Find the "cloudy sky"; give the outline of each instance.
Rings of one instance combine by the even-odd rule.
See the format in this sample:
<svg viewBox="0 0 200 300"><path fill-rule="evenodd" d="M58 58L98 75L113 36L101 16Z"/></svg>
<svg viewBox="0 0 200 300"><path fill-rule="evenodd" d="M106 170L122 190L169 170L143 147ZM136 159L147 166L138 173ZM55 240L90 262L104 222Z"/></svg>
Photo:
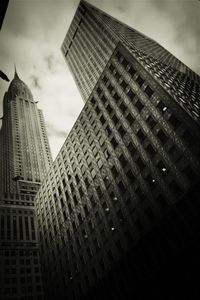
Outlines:
<svg viewBox="0 0 200 300"><path fill-rule="evenodd" d="M30 88L33 94L35 100L39 101L38 107L42 109L45 117L50 144L54 159L83 107L83 103L72 77L65 63L60 50L61 45L74 15L79 2L78 0L10 0L9 4L0 35L0 69L6 73L11 80L14 74L14 63L16 64L19 76ZM192 69L200 74L200 0L89 0L87 1L147 35L156 40ZM2 103L3 95L8 87L8 83L0 80L0 117L2 114Z"/></svg>

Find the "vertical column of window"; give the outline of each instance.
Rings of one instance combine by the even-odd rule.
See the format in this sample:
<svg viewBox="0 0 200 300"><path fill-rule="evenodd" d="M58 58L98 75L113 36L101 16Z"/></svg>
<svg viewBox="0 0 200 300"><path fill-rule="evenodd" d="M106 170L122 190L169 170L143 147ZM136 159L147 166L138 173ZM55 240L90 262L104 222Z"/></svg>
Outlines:
<svg viewBox="0 0 200 300"><path fill-rule="evenodd" d="M36 228L35 230L34 218L32 217L30 218L31 230L31 234L32 240L35 240L36 239L35 232Z"/></svg>
<svg viewBox="0 0 200 300"><path fill-rule="evenodd" d="M25 232L26 240L30 240L29 224L29 221L27 216L26 215L24 219L25 221Z"/></svg>
<svg viewBox="0 0 200 300"><path fill-rule="evenodd" d="M7 239L10 240L11 238L11 220L10 215L7 215Z"/></svg>
<svg viewBox="0 0 200 300"><path fill-rule="evenodd" d="M23 229L23 223L22 216L19 216L19 236L20 240L23 240L24 239L24 235L23 231L24 227Z"/></svg>
<svg viewBox="0 0 200 300"><path fill-rule="evenodd" d="M1 215L1 221L0 225L1 223L0 232L1 236L0 239L3 240L5 239L5 219L4 215Z"/></svg>
<svg viewBox="0 0 200 300"><path fill-rule="evenodd" d="M16 240L17 240L17 217L15 216L12 217L12 221L13 225L12 223L13 231L13 239Z"/></svg>

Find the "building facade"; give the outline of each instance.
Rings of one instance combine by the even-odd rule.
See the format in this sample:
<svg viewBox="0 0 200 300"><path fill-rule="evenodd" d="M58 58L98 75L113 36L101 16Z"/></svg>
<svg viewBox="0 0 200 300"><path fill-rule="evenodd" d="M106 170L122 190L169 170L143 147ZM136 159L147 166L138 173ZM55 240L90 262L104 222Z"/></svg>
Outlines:
<svg viewBox="0 0 200 300"><path fill-rule="evenodd" d="M38 239L34 208L34 197L40 186L42 180L52 161L51 155L42 112L37 107L30 90L24 82L19 77L16 71L13 79L3 99L3 109L2 126L0 132L0 239L0 299L42 299L43 292L42 288Z"/></svg>
<svg viewBox="0 0 200 300"><path fill-rule="evenodd" d="M85 2L81 1L63 44L62 51L86 103L83 109L43 182L36 196L36 210L44 276L46 299L137 299L142 299L153 295L162 299L178 299L186 296L191 298L198 293L198 279L196 275L200 266L199 253L200 206L198 200L200 167L199 88L199 76L154 41L121 23Z"/></svg>

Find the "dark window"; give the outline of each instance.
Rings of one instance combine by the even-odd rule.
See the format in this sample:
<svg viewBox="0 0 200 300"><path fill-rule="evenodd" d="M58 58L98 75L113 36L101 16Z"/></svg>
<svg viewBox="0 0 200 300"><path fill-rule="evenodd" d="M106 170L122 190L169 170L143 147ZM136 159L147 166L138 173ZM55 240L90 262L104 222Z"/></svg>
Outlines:
<svg viewBox="0 0 200 300"><path fill-rule="evenodd" d="M162 143L164 144L168 139L168 138L162 129L161 128L157 134L157 136Z"/></svg>
<svg viewBox="0 0 200 300"><path fill-rule="evenodd" d="M178 128L181 124L181 122L173 115L171 115L169 119L169 121L174 128L174 129Z"/></svg>
<svg viewBox="0 0 200 300"><path fill-rule="evenodd" d="M119 121L118 117L115 115L113 115L112 120L113 121L116 126Z"/></svg>
<svg viewBox="0 0 200 300"><path fill-rule="evenodd" d="M131 76L135 76L134 75L136 72L134 68L133 67L129 67L131 68L128 70L128 72Z"/></svg>
<svg viewBox="0 0 200 300"><path fill-rule="evenodd" d="M135 162L139 168L141 172L145 167L145 165L143 161L139 156L138 158Z"/></svg>
<svg viewBox="0 0 200 300"><path fill-rule="evenodd" d="M197 179L198 176L197 175L194 170L193 170L191 166L188 165L184 167L183 172L192 183L195 179Z"/></svg>
<svg viewBox="0 0 200 300"><path fill-rule="evenodd" d="M120 126L118 130L118 131L120 134L122 138L123 138L123 137L126 133L125 129L121 126Z"/></svg>
<svg viewBox="0 0 200 300"><path fill-rule="evenodd" d="M101 101L104 103L107 101L106 97L104 95L101 97Z"/></svg>
<svg viewBox="0 0 200 300"><path fill-rule="evenodd" d="M142 108L143 110L144 105L138 100L135 104L135 105L139 112L141 112Z"/></svg>
<svg viewBox="0 0 200 300"><path fill-rule="evenodd" d="M116 92L113 96L113 97L116 101L117 103L120 99L120 97Z"/></svg>
<svg viewBox="0 0 200 300"><path fill-rule="evenodd" d="M121 87L125 90L128 85L124 80L123 80L120 85L121 85Z"/></svg>
<svg viewBox="0 0 200 300"><path fill-rule="evenodd" d="M149 116L146 120L147 124L148 124L149 128L153 128L156 124L156 121L151 117L153 116Z"/></svg>
<svg viewBox="0 0 200 300"><path fill-rule="evenodd" d="M182 137L186 143L190 146L195 142L195 140L192 135L191 132L190 132L186 129L183 134Z"/></svg>
<svg viewBox="0 0 200 300"><path fill-rule="evenodd" d="M133 101L134 96L135 98L135 93L130 89L128 93L127 94L131 101L132 99Z"/></svg>
<svg viewBox="0 0 200 300"><path fill-rule="evenodd" d="M95 110L97 114L97 116L100 112L100 110L98 106L96 106Z"/></svg>
<svg viewBox="0 0 200 300"><path fill-rule="evenodd" d="M95 104L96 102L96 100L93 96L91 99L91 103Z"/></svg>
<svg viewBox="0 0 200 300"><path fill-rule="evenodd" d="M141 88L142 84L143 86L144 80L141 76L138 76L136 80L136 81Z"/></svg>
<svg viewBox="0 0 200 300"><path fill-rule="evenodd" d="M141 129L137 132L137 136L142 144L142 142L143 142L146 136L144 134Z"/></svg>
<svg viewBox="0 0 200 300"><path fill-rule="evenodd" d="M168 207L168 203L166 201L165 197L163 195L159 195L156 200L157 200L157 201L162 209L166 209Z"/></svg>
<svg viewBox="0 0 200 300"><path fill-rule="evenodd" d="M121 53L117 51L116 56L116 57L119 61L122 56Z"/></svg>
<svg viewBox="0 0 200 300"><path fill-rule="evenodd" d="M152 157L156 154L156 152L152 146L153 145L149 144L146 149L146 150L151 158Z"/></svg>
<svg viewBox="0 0 200 300"><path fill-rule="evenodd" d="M121 63L124 67L125 69L127 67L128 63L126 59L124 58L122 62Z"/></svg>
<svg viewBox="0 0 200 300"><path fill-rule="evenodd" d="M165 104L161 101L160 101L157 106L157 107L163 114L167 109L167 108Z"/></svg>
<svg viewBox="0 0 200 300"><path fill-rule="evenodd" d="M126 174L129 180L132 182L135 180L135 177L132 171L133 170L129 170Z"/></svg>
<svg viewBox="0 0 200 300"><path fill-rule="evenodd" d="M110 93L113 91L113 87L112 84L109 84L108 87L107 87Z"/></svg>
<svg viewBox="0 0 200 300"><path fill-rule="evenodd" d="M173 162L176 162L180 157L180 153L178 148L177 150L177 148L174 144L170 149L168 153L169 153L170 157L171 158Z"/></svg>
<svg viewBox="0 0 200 300"><path fill-rule="evenodd" d="M122 181L121 180L118 184L118 186L120 190L120 191L122 194L122 196L124 192L125 194L126 190L126 189Z"/></svg>
<svg viewBox="0 0 200 300"><path fill-rule="evenodd" d="M128 145L128 147L127 147L129 151L132 156L135 154L136 150L132 142L131 141Z"/></svg>
<svg viewBox="0 0 200 300"><path fill-rule="evenodd" d="M103 115L100 117L100 123L101 121L102 125L104 125L106 121Z"/></svg>
<svg viewBox="0 0 200 300"><path fill-rule="evenodd" d="M111 171L114 177L117 177L118 176L118 172L115 166L114 165L111 169Z"/></svg>
<svg viewBox="0 0 200 300"><path fill-rule="evenodd" d="M117 82L121 76L118 71L117 71L114 76L116 78Z"/></svg>
<svg viewBox="0 0 200 300"><path fill-rule="evenodd" d="M132 125L135 119L134 120L133 116L129 113L126 118L130 125Z"/></svg>
<svg viewBox="0 0 200 300"><path fill-rule="evenodd" d="M109 66L110 71L113 72L115 68L114 67L112 64Z"/></svg>
<svg viewBox="0 0 200 300"><path fill-rule="evenodd" d="M154 92L148 85L144 91L148 96L150 98L151 98Z"/></svg>
<svg viewBox="0 0 200 300"><path fill-rule="evenodd" d="M105 84L108 82L108 78L104 75L104 77L102 79Z"/></svg>
<svg viewBox="0 0 200 300"><path fill-rule="evenodd" d="M97 94L100 95L102 91L100 87L98 87L97 90Z"/></svg>
<svg viewBox="0 0 200 300"><path fill-rule="evenodd" d="M111 143L114 149L118 146L118 144L114 137L111 139Z"/></svg>
<svg viewBox="0 0 200 300"><path fill-rule="evenodd" d="M128 162L125 158L123 154L121 154L119 158L120 164L121 162L122 167L127 167L125 166L129 163Z"/></svg>
<svg viewBox="0 0 200 300"><path fill-rule="evenodd" d="M169 185L170 188L176 197L179 197L181 194L181 190L178 184L174 181L172 181Z"/></svg>
<svg viewBox="0 0 200 300"><path fill-rule="evenodd" d="M155 220L155 216L153 212L151 207L149 207L146 209L146 213L150 221L154 221Z"/></svg>
<svg viewBox="0 0 200 300"><path fill-rule="evenodd" d="M123 102L122 102L119 107L124 114L127 108L124 104Z"/></svg>
<svg viewBox="0 0 200 300"><path fill-rule="evenodd" d="M109 136L111 134L111 130L108 124L105 129L107 135Z"/></svg>
<svg viewBox="0 0 200 300"><path fill-rule="evenodd" d="M155 186L156 180L149 174L146 178L146 180L150 187L153 188Z"/></svg>
<svg viewBox="0 0 200 300"><path fill-rule="evenodd" d="M106 109L110 115L112 112L112 107L108 104L106 108Z"/></svg>
<svg viewBox="0 0 200 300"><path fill-rule="evenodd" d="M137 187L137 189L135 191L136 194L139 199L143 201L144 199L145 201L145 195L143 191L142 191L140 187Z"/></svg>

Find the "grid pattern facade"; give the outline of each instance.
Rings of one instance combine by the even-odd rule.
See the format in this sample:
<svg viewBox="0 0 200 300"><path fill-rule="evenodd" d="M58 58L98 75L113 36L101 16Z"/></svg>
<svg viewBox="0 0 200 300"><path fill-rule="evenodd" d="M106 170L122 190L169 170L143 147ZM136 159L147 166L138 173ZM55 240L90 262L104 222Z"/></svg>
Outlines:
<svg viewBox="0 0 200 300"><path fill-rule="evenodd" d="M70 68L84 100L87 100L95 85L100 75L119 41L129 50L132 54L156 79L187 112L194 118L199 121L199 102L200 98L199 81L199 76L191 70L158 43L115 19L84 1L81 1L73 20L62 45L62 52Z"/></svg>
<svg viewBox="0 0 200 300"><path fill-rule="evenodd" d="M19 180L30 182L41 182L42 179L52 160L47 136L42 111L37 109L37 105L34 100L27 86L21 81L15 72L15 77L11 83L9 89L4 98L4 113L1 131L1 162L2 164L0 173L1 177L1 191L6 192L15 193L20 192L19 188ZM12 180L16 178L20 179L18 180Z"/></svg>
<svg viewBox="0 0 200 300"><path fill-rule="evenodd" d="M52 160L43 117L42 111L37 109L37 104L34 100L30 90L24 82L19 78L16 72L14 78L10 84L8 91L5 94L3 102L3 112L4 112L0 134L0 236L0 297L2 300L27 299L38 300L43 298L43 294L41 274L39 248L36 223L35 219L34 200L35 195L39 188L42 180L50 165Z"/></svg>
<svg viewBox="0 0 200 300"><path fill-rule="evenodd" d="M198 193L199 159L200 149L199 126L173 99L166 91L124 46L119 43L109 60L86 104L44 181L36 197L36 210L42 255L42 263L46 285L47 299L66 299L66 295L71 299L122 299L126 296L133 296L142 291L143 284L152 283L155 294L170 293L170 285L165 292L163 282L157 283L161 278L159 270L165 274L174 273L172 257L180 257L191 241L195 241L198 235L199 225L198 219L199 209L197 198ZM186 273L185 280L189 280L190 276ZM194 280L191 284L193 289L195 284Z"/></svg>

